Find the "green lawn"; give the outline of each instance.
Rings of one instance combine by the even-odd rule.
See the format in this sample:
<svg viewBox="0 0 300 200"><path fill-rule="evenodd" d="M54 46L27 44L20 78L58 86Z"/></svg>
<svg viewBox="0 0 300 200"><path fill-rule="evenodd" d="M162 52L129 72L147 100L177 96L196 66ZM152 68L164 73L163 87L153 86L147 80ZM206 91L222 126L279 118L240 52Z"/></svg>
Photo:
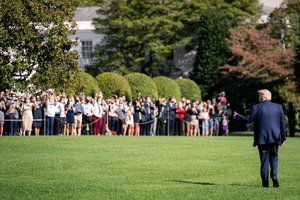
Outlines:
<svg viewBox="0 0 300 200"><path fill-rule="evenodd" d="M216 137L212 138L192 137L140 137L102 136L96 137L92 136L70 137L0 137L0 199L149 199L267 199L300 199L300 138L288 138L286 145L279 150L279 169L278 176L280 183L280 188L262 188L259 173L259 158L257 149L252 147L252 137L246 136Z"/></svg>

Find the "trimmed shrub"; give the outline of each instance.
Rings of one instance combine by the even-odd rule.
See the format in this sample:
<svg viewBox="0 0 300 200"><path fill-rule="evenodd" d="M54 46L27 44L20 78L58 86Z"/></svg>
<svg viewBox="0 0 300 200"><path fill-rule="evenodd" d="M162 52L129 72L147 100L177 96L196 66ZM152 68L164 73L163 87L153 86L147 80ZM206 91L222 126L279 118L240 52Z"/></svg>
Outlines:
<svg viewBox="0 0 300 200"><path fill-rule="evenodd" d="M201 91L198 85L192 80L185 78L179 78L181 79L177 79L175 82L179 85L182 97L185 97L192 100L201 100Z"/></svg>
<svg viewBox="0 0 300 200"><path fill-rule="evenodd" d="M99 74L96 78L99 87L103 94L105 98L110 98L114 96L114 95L121 96L126 96L127 99L130 100L132 99L132 94L130 86L127 80L122 76L116 73L108 72L104 72L106 73Z"/></svg>
<svg viewBox="0 0 300 200"><path fill-rule="evenodd" d="M175 97L177 101L181 101L181 94L179 85L173 80L167 77L160 76L153 79L156 85L158 91L158 95L159 97L163 97L167 99L174 96Z"/></svg>
<svg viewBox="0 0 300 200"><path fill-rule="evenodd" d="M148 96L154 99L157 99L158 95L157 88L155 82L148 76L144 74L140 73L132 73L125 76L125 77L129 83L129 84L131 88L133 100L140 96Z"/></svg>
<svg viewBox="0 0 300 200"><path fill-rule="evenodd" d="M98 85L98 83L95 78L91 75L82 70L79 70L79 72L76 76L76 94L81 93L79 92L84 92L85 95L90 96L94 96L95 94L96 93L100 91L100 89Z"/></svg>

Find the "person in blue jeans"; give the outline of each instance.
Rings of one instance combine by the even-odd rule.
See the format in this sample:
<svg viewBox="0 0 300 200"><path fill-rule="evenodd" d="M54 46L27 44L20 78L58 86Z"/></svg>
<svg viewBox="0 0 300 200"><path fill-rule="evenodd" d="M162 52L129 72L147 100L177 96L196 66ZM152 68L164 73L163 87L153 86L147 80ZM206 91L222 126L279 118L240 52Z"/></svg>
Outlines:
<svg viewBox="0 0 300 200"><path fill-rule="evenodd" d="M50 94L45 97L45 105L46 125L46 135L53 135L54 133L54 123L56 107L56 98L54 94Z"/></svg>

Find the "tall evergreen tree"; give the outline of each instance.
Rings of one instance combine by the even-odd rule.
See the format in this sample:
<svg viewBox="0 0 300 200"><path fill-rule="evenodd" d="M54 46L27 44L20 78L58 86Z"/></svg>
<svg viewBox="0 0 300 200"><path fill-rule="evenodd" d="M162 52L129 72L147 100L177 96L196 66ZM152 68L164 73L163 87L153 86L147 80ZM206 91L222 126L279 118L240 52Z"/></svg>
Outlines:
<svg viewBox="0 0 300 200"><path fill-rule="evenodd" d="M197 45L197 52L194 64L194 69L190 77L203 87L203 96L206 96L211 88L215 86L220 75L219 71L219 67L226 63L231 54L228 43L226 42L226 38L230 37L228 21L225 14L220 10L215 10L202 16L198 24L199 30L197 31L198 35L195 42Z"/></svg>
<svg viewBox="0 0 300 200"><path fill-rule="evenodd" d="M157 0L148 1L128 0L112 0L110 1L103 1L98 12L102 17L95 19L94 23L96 27L96 33L105 34L104 45L99 47L96 52L96 56L99 60L99 66L104 70L119 70L123 68L132 71L139 71L146 74L151 75L155 72L163 70L168 64L167 60L169 55L175 47L183 44L184 42L178 33L184 26L181 17L183 13L182 9L185 4L184 1L174 0L167 0L163 1Z"/></svg>

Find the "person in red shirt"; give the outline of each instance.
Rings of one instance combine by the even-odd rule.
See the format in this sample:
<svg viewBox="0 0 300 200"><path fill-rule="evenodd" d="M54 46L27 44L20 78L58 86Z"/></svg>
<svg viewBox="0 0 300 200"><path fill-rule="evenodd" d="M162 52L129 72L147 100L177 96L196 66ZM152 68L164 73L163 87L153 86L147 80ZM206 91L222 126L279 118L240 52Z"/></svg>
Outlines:
<svg viewBox="0 0 300 200"><path fill-rule="evenodd" d="M176 135L184 135L185 131L184 121L185 117L186 109L185 111L185 107L184 109L183 106L182 102L179 102L177 106L176 113L175 127Z"/></svg>

